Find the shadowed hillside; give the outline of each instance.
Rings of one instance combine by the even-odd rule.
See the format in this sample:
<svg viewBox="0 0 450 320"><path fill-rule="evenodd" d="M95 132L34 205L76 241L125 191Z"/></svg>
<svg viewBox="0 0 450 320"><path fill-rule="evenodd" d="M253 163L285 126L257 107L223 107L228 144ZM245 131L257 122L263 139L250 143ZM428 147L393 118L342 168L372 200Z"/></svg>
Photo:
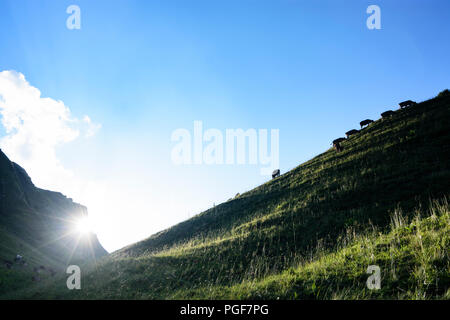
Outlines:
<svg viewBox="0 0 450 320"><path fill-rule="evenodd" d="M71 292L64 288L65 279L43 284L37 287L12 293L8 297L87 298L365 298L449 298L448 219L449 208L446 199L450 190L450 98L447 93L438 97L395 112L392 117L376 121L341 143L343 151L338 153L333 148L271 181L142 241L115 252L96 266L86 267L83 290ZM384 287L378 293L365 290L366 269L369 264L378 264L382 267ZM342 128L343 133L352 128ZM432 207L430 199L436 199Z"/></svg>
<svg viewBox="0 0 450 320"><path fill-rule="evenodd" d="M87 208L74 202L60 193L40 189L35 187L25 170L15 163L10 161L0 150L0 293L5 293L12 289L32 284L33 277L39 281L43 278L59 273L65 273L65 266L70 263L80 263L103 256L107 253L99 243L97 237L93 234L83 237L75 232L75 224L83 217L87 215ZM20 261L14 261L18 254L23 257ZM38 273L33 270L42 266Z"/></svg>

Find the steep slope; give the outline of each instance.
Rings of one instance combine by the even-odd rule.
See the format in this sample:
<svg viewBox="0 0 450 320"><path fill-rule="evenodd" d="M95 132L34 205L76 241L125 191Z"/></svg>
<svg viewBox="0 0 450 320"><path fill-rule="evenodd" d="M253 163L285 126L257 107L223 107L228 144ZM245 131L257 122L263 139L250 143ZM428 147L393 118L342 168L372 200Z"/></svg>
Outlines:
<svg viewBox="0 0 450 320"><path fill-rule="evenodd" d="M386 247L386 239L390 239L391 213L404 211L406 221L419 211L425 214L431 199L445 199L450 190L450 97L446 94L398 111L390 118L377 121L342 143L344 150L338 153L331 149L277 178L234 199L210 209L197 216L114 253L94 267L87 267L83 290L70 292L63 287L64 279L28 290L14 293L12 297L83 298L122 298L273 297L270 292L286 298L305 297L309 298L332 297L332 295L316 294L315 289L320 284L302 283L311 286L310 290L294 285L282 290L277 288L286 279L286 273L306 263L318 263L331 273L349 264L358 270L355 280L334 275L335 284L343 290L353 288L356 280L360 281L365 273L367 260L355 254L353 258L342 251L366 241L384 243L379 250L370 253L390 256L391 252ZM424 297L444 297L448 287L448 238L441 243L439 238L431 235L445 235L448 230L448 206L441 205L438 223L429 228L430 247L435 249L437 259L431 263L440 271L430 278L436 284L423 289ZM410 269L421 268L417 258L399 255L398 274L403 290L416 293L414 281L404 280ZM320 264L320 252L335 254L348 260ZM390 290L380 297L397 297L402 296ZM266 293L254 293L252 285L264 288ZM321 284L326 283L328 274L319 272ZM378 231L365 240L357 237L370 232ZM429 225L430 221L417 218L417 224ZM296 270L290 279L295 283ZM411 244L408 250L414 250L416 245ZM401 297L412 298L416 297L411 294ZM399 242L408 241L406 235ZM367 297L363 293L352 296ZM371 252L362 250L362 255Z"/></svg>
<svg viewBox="0 0 450 320"><path fill-rule="evenodd" d="M430 197L436 198L447 195L450 187L449 157L450 153L450 98L447 96L426 101L408 109L398 110L392 118L378 121L343 143L344 152L338 153L331 149L278 178L240 196L147 239L117 252L115 256L136 256L158 252L165 247L197 238L214 238L249 233L256 230L283 226L279 235L288 247L287 253L294 249L305 248L315 239L323 239L332 244L338 232L347 227L364 225L370 221L374 224L384 226L389 223L388 211L398 206L408 209L414 208L420 201L426 203ZM294 230L298 236L294 239Z"/></svg>
<svg viewBox="0 0 450 320"><path fill-rule="evenodd" d="M35 274L34 268L42 266L48 270L63 273L65 264L72 263L82 263L102 256L107 253L100 244L95 234L92 234L82 237L74 231L74 225L81 218L87 215L87 208L74 202L60 193L40 189L35 187L25 170L15 163L10 161L4 153L0 151L0 273L0 293L29 284ZM18 255L23 256L23 261L15 263L14 259Z"/></svg>

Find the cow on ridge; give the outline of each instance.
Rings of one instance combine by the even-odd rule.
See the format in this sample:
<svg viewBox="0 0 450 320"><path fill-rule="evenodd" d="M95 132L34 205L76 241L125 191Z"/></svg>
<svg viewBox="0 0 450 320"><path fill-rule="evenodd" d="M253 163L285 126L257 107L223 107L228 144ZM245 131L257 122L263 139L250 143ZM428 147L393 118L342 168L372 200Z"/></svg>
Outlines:
<svg viewBox="0 0 450 320"><path fill-rule="evenodd" d="M338 138L334 140L333 139L332 145L333 143L333 146L338 143L340 143L346 140L347 139L343 137L339 137L341 138Z"/></svg>
<svg viewBox="0 0 450 320"><path fill-rule="evenodd" d="M404 101L400 103L399 104L400 108L402 108L412 106L416 104L416 102L409 100L405 100L407 101Z"/></svg>
<svg viewBox="0 0 450 320"><path fill-rule="evenodd" d="M374 122L374 121L370 119L367 119L360 122L361 129L365 126L367 126L372 123Z"/></svg>
<svg viewBox="0 0 450 320"><path fill-rule="evenodd" d="M339 152L343 151L343 147L341 146L339 142L338 142L334 144L333 145L334 149L338 152Z"/></svg>
<svg viewBox="0 0 450 320"><path fill-rule="evenodd" d="M388 118L394 115L396 113L393 111L390 110L386 111L382 113L381 112L381 117L384 119Z"/></svg>
<svg viewBox="0 0 450 320"><path fill-rule="evenodd" d="M272 178L274 179L280 176L280 171L281 170L278 169L274 170L272 174Z"/></svg>
<svg viewBox="0 0 450 320"><path fill-rule="evenodd" d="M345 133L347 137L348 138L353 135L359 132L359 130L353 129Z"/></svg>

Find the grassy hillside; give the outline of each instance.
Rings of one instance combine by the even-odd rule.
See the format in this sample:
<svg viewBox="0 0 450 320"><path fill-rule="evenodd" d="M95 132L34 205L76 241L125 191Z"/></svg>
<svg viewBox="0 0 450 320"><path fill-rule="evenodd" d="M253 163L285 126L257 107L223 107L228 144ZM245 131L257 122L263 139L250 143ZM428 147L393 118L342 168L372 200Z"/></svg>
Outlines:
<svg viewBox="0 0 450 320"><path fill-rule="evenodd" d="M377 121L342 143L344 150L339 153L331 149L283 175L229 201L210 209L195 217L140 242L113 253L96 264L83 267L83 289L79 291L68 291L62 278L11 293L2 297L54 298L287 298L448 298L449 278L448 242L449 208L445 198L450 192L450 96L444 95L395 112L393 117ZM382 290L376 292L365 290L366 269L369 264L378 264L383 270ZM430 199L444 199L430 208ZM417 217L418 212L426 218Z"/></svg>
<svg viewBox="0 0 450 320"><path fill-rule="evenodd" d="M350 228L344 238L339 239L334 250L330 251L319 246L311 257L306 257L286 270L263 278L245 280L241 283L231 286L221 286L211 285L206 288L179 290L169 296L174 299L190 297L209 299L372 299L420 299L437 298L450 299L450 207L446 199L435 201L428 212L417 211L411 222L398 210L391 215L391 230L384 234L375 229L363 234L355 234ZM367 290L366 283L368 276L365 269L370 265L379 265L381 272L381 290Z"/></svg>

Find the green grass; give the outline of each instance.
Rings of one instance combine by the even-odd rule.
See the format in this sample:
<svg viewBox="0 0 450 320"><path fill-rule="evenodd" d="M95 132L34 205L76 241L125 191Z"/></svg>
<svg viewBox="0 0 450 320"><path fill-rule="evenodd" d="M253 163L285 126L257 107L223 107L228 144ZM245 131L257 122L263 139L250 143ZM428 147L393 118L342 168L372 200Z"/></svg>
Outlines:
<svg viewBox="0 0 450 320"><path fill-rule="evenodd" d="M444 95L396 112L392 118L377 121L343 143L344 151L339 153L331 149L275 179L147 239L117 251L94 264L82 266L82 291L67 291L64 276L6 293L2 298L109 299L231 298L248 299L354 299L378 298L389 299L448 299L449 270L448 259L448 205L446 200L450 193L450 96ZM378 264L382 271L382 290L370 291L365 288L366 269L369 264ZM430 199L442 199L437 202L430 206Z"/></svg>
<svg viewBox="0 0 450 320"><path fill-rule="evenodd" d="M284 265L282 272L273 272L265 259L254 259L248 274L243 280L239 274L228 276L228 281L233 285L224 285L216 278L218 274L210 274L211 266L209 262L215 260L215 256L205 256L204 244L190 245L142 258L104 259L95 266L86 266L87 274L83 279L84 286L81 291L68 291L65 287L65 278L59 278L56 282L52 279L39 285L4 296L4 298L55 298L96 299L100 298L137 299L322 299L450 299L450 205L445 197L439 201L433 201L427 212L416 210L413 215L403 215L401 210L395 210L391 215L390 229L384 233L374 227L363 234L356 234L352 228L348 229L344 236L337 240L336 246L332 250L325 248L320 244L306 256L297 256L293 261ZM369 265L378 265L381 269L381 290L370 290L365 286L368 275L365 271ZM203 273L204 278L211 278L211 281L199 281L198 274ZM189 279L190 274L197 276ZM231 248L238 251L237 246ZM409 222L407 216L412 216ZM214 246L218 244L208 243Z"/></svg>
<svg viewBox="0 0 450 320"><path fill-rule="evenodd" d="M32 286L33 284L32 278L34 275L33 268L43 265L52 269L62 271L64 266L59 262L54 260L46 255L46 253L31 245L25 241L0 227L0 295L25 287ZM11 263L18 252L26 258L26 265L14 263L11 269L6 268L5 261L11 261ZM42 278L47 278L51 276L47 273L43 273L39 275Z"/></svg>
<svg viewBox="0 0 450 320"><path fill-rule="evenodd" d="M398 210L393 216L392 230L385 234L375 231L362 235L355 235L349 230L347 239L339 243L340 248L332 253L319 246L310 261L301 262L280 273L257 279L248 279L239 284L231 286L218 286L212 285L194 290L179 290L170 298L181 299L189 298L228 299L431 299L450 299L450 261L449 257L450 239L450 206L445 198L443 201L434 203L425 219L419 211L409 224ZM366 270L369 265L378 265L381 269L381 290L369 290L366 286L367 277Z"/></svg>

